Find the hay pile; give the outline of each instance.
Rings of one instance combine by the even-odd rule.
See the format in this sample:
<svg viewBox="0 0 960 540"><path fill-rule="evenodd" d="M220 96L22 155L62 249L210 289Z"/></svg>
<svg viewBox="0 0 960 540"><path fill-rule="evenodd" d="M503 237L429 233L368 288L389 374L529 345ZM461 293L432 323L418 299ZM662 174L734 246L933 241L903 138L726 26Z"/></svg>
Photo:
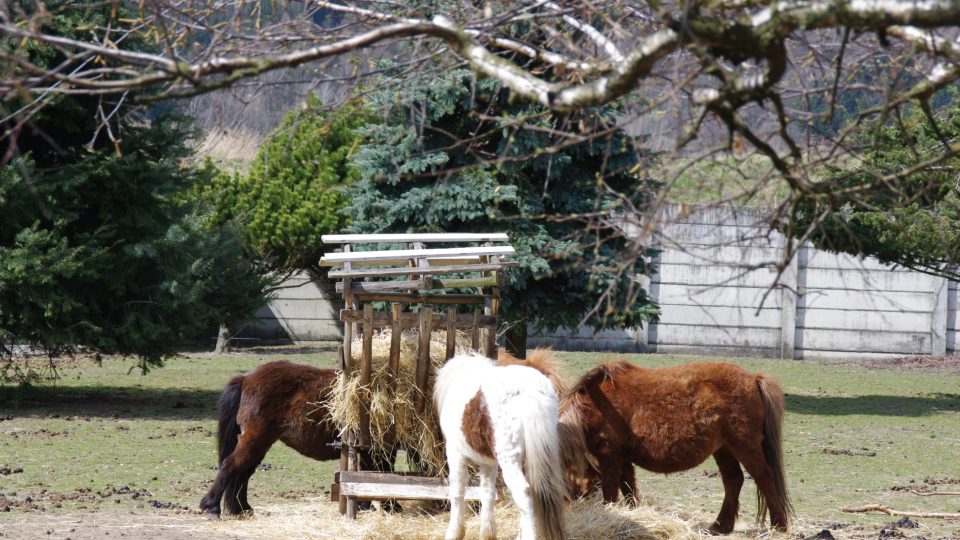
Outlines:
<svg viewBox="0 0 960 540"><path fill-rule="evenodd" d="M436 372L446 359L446 330L432 331L430 343L430 357L431 367L425 391L423 412L417 413L416 404L421 397L416 388L416 362L419 346L419 333L415 330L404 331L401 336L400 359L396 381L391 381L388 363L391 335L389 329L374 334L372 341L372 368L370 384L365 388L360 385L359 368L363 342L358 335L351 344L352 371L339 374L335 389L329 400L322 403L339 430L359 430L362 404L369 403L370 431L372 448L384 458L394 442L419 454L418 470L434 476L444 475L445 458L431 395ZM472 332L458 331L456 341L456 354L467 354L471 349Z"/></svg>
<svg viewBox="0 0 960 540"><path fill-rule="evenodd" d="M449 513L423 510L419 512L413 512L414 503L404 503L404 512L391 514L377 511L360 513L356 521L338 515L336 505L318 500L312 503L270 506L258 509L250 519L213 522L208 526L214 531L236 537L321 539L326 538L401 539L429 539L442 538L449 519ZM620 504L605 504L597 498L575 501L568 509L565 520L569 539L666 540L687 540L708 538L709 534L699 530L697 525L708 526L708 516L676 515L645 505L633 508ZM495 515L498 538L515 538L518 534L519 516L515 506L505 500L497 504ZM735 533L727 538L731 540L756 538L756 530L744 520ZM466 538L479 538L479 518L469 512L466 523ZM773 538L786 540L790 538L787 534L773 533Z"/></svg>

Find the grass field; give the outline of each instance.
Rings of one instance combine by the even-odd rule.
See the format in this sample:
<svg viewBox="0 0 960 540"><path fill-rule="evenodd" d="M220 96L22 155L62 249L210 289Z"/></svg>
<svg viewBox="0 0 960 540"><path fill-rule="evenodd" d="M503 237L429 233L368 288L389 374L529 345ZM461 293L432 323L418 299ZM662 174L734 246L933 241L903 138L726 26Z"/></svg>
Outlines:
<svg viewBox="0 0 960 540"><path fill-rule="evenodd" d="M215 475L215 408L219 391L228 378L264 362L281 358L331 367L334 353L293 354L288 351L215 356L202 354L173 359L163 368L141 377L126 361L105 361L102 368L82 359L67 364L57 384L23 388L0 385L0 534L4 538L60 537L93 538L113 529L116 537L195 538L195 527L216 537L271 537L269 530L235 533L226 525L204 525L193 511ZM960 370L953 368L876 367L858 364L737 359L745 368L777 375L788 393L785 426L786 469L799 520L793 534L808 537L827 527L836 538L876 538L881 534L920 538L959 538L960 522L915 517L919 528L889 527L897 518L884 515L841 513L840 507L877 503L901 510L960 512L960 496L919 496L908 491L960 491ZM250 499L254 507L293 508L307 500L329 512L334 506L324 502L336 463L311 461L278 444L268 455L251 482ZM639 471L638 484L648 505L690 519L695 526L706 526L719 508L723 493L712 460L696 469L667 477ZM753 484L745 483L738 533L755 534ZM562 353L569 375L577 374L610 355ZM650 366L693 361L691 357L632 355L631 361ZM118 519L133 529L104 528ZM368 531L357 536L379 536Z"/></svg>

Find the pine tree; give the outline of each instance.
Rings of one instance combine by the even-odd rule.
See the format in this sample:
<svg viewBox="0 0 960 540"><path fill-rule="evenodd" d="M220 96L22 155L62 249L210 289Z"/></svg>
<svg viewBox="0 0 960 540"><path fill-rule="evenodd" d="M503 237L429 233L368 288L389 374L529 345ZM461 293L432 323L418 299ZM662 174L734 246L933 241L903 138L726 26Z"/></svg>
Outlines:
<svg viewBox="0 0 960 540"><path fill-rule="evenodd" d="M647 268L644 256L622 263L627 242L618 230L589 226L580 217L600 213L610 217L624 210L626 203L643 206L646 195L645 185L630 172L644 154L636 149L635 141L622 131L613 129L608 137L573 143L552 134L583 122L610 122L612 110L591 111L577 116L558 117L527 103L512 103L507 92L490 79L476 80L468 70L456 70L397 89L376 91L370 96L371 122L360 130L365 139L353 160L362 180L347 188L351 232L506 231L517 251L516 266L508 267L500 321L508 326L508 349L523 353L528 322L538 329L576 328L583 320L597 327L636 327L657 314L657 309L634 279ZM630 194L627 201L610 195L603 183L617 192Z"/></svg>
<svg viewBox="0 0 960 540"><path fill-rule="evenodd" d="M169 108L138 114L125 102L56 96L28 128L17 131L12 124L1 126L16 136L14 158L0 170L0 356L11 353L12 345L27 345L54 355L78 350L138 357L144 370L176 352L186 340L208 337L219 322L246 320L264 301L264 279L244 258L236 223L213 224L211 211L191 201L198 184L209 182L215 171L187 164L189 132L184 121ZM53 30L68 36L94 26L107 26L110 17L122 17L124 12L109 5L47 19ZM102 105L108 112L118 107L110 122L115 141L97 129L97 112ZM55 65L63 59L55 48L43 45L30 53ZM132 38L121 45L134 48L140 45ZM7 103L16 109L22 103Z"/></svg>

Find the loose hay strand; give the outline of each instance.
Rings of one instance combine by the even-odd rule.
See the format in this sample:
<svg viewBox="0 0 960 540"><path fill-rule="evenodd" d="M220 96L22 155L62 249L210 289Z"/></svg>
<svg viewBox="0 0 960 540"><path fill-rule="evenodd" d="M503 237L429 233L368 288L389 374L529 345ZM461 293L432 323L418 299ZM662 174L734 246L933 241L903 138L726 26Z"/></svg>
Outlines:
<svg viewBox="0 0 960 540"><path fill-rule="evenodd" d="M408 451L408 462L411 451L417 455L417 464L420 471L437 477L445 473L445 456L439 436L439 426L434 412L431 391L436 372L446 360L446 330L438 330L431 333L429 358L431 366L424 397L419 395L416 385L416 367L419 345L419 334L415 329L401 332L399 367L394 381L390 373L389 360L391 334L388 328L373 335L372 342L371 377L368 387L361 386L359 375L362 336L354 337L349 370L338 373L335 389L329 399L319 404L327 410L333 422L341 432L360 429L360 414L363 407L369 407L371 451L379 453L379 457L388 459L390 450L394 444ZM465 354L471 350L471 332L457 331L456 354ZM417 412L416 403L422 397L424 405L422 412Z"/></svg>
<svg viewBox="0 0 960 540"><path fill-rule="evenodd" d="M363 512L354 520L338 515L335 505L323 502L313 502L304 504L271 506L257 512L251 519L214 522L211 527L241 537L248 536L263 537L263 531L270 531L271 537L314 539L324 538L403 539L431 539L443 537L449 517L448 513L419 508L412 502L405 503L406 511L401 513ZM679 516L645 505L630 507L625 504L605 504L598 498L574 501L565 513L568 535L571 540L615 539L620 540L691 540L705 538L705 534L690 524L695 516ZM496 505L495 516L499 538L513 538L518 534L519 514L514 504L503 501ZM468 514L466 522L466 538L479 538L479 517ZM745 531L732 534L731 539L756 538Z"/></svg>

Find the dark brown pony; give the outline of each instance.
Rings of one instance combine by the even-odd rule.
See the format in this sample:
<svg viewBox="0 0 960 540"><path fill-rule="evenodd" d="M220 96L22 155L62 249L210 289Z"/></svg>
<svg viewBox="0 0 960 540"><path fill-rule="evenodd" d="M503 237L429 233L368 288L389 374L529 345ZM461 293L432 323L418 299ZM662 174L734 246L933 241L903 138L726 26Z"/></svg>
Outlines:
<svg viewBox="0 0 960 540"><path fill-rule="evenodd" d="M218 445L220 466L215 481L200 503L201 510L213 518L220 516L220 502L222 497L226 514L239 514L253 510L247 500L248 481L272 445L279 440L303 455L318 460L338 459L340 451L330 445L336 439L336 430L323 411L315 403L326 399L332 390L336 375L336 371L283 361L278 361L262 365L244 374L233 377L225 387L219 400Z"/></svg>
<svg viewBox="0 0 960 540"><path fill-rule="evenodd" d="M614 361L589 370L571 389L561 404L561 409L578 410L587 447L596 459L604 500L615 502L619 491L631 499L636 491L634 464L653 472L672 473L695 467L712 455L722 476L724 499L721 509L710 531L725 534L733 531L739 508L739 495L744 479L741 464L753 478L758 488L758 522L763 522L769 509L772 528L787 530L789 516L792 512L785 480L782 454L781 427L784 408L784 393L778 383L767 375L750 373L731 363L699 363L652 369L638 367L623 361Z"/></svg>

